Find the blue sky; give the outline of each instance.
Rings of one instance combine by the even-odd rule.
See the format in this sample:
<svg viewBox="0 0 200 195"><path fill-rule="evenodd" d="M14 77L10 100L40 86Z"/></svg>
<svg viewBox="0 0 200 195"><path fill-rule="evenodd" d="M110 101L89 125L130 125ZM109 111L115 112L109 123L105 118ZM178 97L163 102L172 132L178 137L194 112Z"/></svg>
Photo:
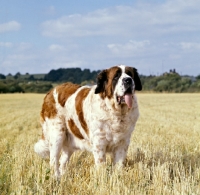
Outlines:
<svg viewBox="0 0 200 195"><path fill-rule="evenodd" d="M193 75L196 76L200 74L200 3L196 0L140 0L136 1L132 0L101 0L97 1L91 0L58 1L48 0L41 1L37 0L32 1L22 0L1 0L0 5L0 73L7 75L8 73L15 74L19 71L21 74L30 73L47 73L52 69L75 67L88 68L92 70L104 69L119 64L123 64L137 68L140 74L159 74L174 68L181 74Z"/></svg>

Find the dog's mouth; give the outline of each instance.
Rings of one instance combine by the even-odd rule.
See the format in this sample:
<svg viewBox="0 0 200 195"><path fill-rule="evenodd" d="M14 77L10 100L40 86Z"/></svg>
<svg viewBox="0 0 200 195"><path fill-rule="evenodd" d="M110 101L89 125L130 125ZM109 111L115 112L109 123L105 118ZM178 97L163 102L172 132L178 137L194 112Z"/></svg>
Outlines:
<svg viewBox="0 0 200 195"><path fill-rule="evenodd" d="M119 105L122 104L127 104L127 105L130 109L132 106L132 101L133 103L132 99L133 95L132 93L132 89L130 88L128 88L124 94L123 96L117 96L117 101Z"/></svg>

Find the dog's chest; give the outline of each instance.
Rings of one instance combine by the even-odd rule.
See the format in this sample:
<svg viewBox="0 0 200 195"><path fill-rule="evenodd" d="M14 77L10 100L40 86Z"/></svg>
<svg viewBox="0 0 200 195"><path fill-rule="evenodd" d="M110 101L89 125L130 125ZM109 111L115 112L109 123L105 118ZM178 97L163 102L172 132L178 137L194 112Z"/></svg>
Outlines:
<svg viewBox="0 0 200 195"><path fill-rule="evenodd" d="M112 145L112 144L116 144L122 140L126 139L126 137L130 135L130 134L133 129L131 130L131 118L129 117L125 117L119 116L121 117L116 117L111 120L106 121L103 126L103 130L105 134L105 138L108 142L108 143Z"/></svg>

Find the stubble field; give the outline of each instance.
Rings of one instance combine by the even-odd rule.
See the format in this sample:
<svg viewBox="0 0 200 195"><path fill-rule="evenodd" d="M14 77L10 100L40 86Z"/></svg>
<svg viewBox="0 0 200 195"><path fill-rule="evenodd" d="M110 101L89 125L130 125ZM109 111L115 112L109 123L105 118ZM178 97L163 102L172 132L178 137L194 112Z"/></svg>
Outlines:
<svg viewBox="0 0 200 195"><path fill-rule="evenodd" d="M159 195L164 194L168 195L179 194L183 195L200 194L200 94L137 94L140 111L140 117L136 126L135 131L132 135L125 168L121 170L116 169L111 165L109 157L105 166L95 170L94 163L92 154L85 152L76 152L72 157L67 167L67 172L59 182L52 177L48 160L43 160L35 154L33 149L34 143L41 137L41 129L39 121L39 115L44 94L0 94L0 194L33 194L44 195L48 194L79 195L108 195L128 194L145 195Z"/></svg>

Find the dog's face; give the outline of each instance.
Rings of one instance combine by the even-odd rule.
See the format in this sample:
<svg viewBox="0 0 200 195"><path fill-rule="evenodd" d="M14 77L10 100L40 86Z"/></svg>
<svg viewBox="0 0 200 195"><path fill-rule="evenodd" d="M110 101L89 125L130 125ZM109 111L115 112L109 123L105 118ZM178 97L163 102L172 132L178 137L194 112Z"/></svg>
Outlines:
<svg viewBox="0 0 200 195"><path fill-rule="evenodd" d="M114 98L115 102L116 102L120 105L121 104L126 104L130 109L132 106L132 96L135 90L142 90L142 87L140 79L137 72L137 69L130 67L125 66L123 65L119 65L121 66L116 66L112 67L109 69L104 70L100 72L97 78L97 86L95 92L95 94L100 94L103 99L107 97L108 99Z"/></svg>

